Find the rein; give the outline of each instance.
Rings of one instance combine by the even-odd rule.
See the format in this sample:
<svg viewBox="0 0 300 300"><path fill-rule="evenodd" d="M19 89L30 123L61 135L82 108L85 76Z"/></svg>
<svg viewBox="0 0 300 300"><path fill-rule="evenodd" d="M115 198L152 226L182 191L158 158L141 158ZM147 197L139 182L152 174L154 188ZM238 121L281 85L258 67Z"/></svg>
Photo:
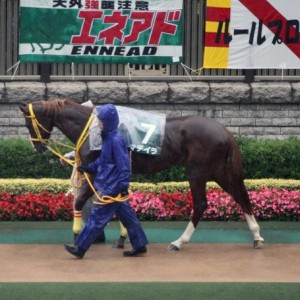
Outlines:
<svg viewBox="0 0 300 300"><path fill-rule="evenodd" d="M29 103L29 111L30 115L25 117L31 119L32 123L36 136L36 138L30 137L31 141L41 142L47 149L57 156L62 159L69 164L74 167L80 160L79 151L85 142L88 137L90 133L89 127L94 117L92 113L89 119L76 144L76 148L63 143L50 139L43 139L40 130L40 128L46 132L52 134L48 130L41 125L34 114L33 107L32 103ZM116 197L112 197L108 196L100 197L90 180L87 174L83 173L86 179L94 193L97 197L100 202L93 202L99 205L104 205L115 202L120 202L127 201L131 197L130 193L128 196L122 197L120 194ZM60 145L75 150L75 158L74 160L64 157L56 146L56 145ZM71 180L73 188L77 189L81 186L82 180L79 172L76 169L77 175L78 180L79 178L80 184L75 186L73 178ZM55 149L47 144L50 140L54 145Z"/></svg>

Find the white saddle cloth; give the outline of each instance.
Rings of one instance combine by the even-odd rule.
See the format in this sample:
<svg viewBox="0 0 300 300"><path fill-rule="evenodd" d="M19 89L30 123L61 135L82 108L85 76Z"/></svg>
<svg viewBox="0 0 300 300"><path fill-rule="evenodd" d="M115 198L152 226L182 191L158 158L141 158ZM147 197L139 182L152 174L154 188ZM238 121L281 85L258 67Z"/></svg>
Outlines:
<svg viewBox="0 0 300 300"><path fill-rule="evenodd" d="M119 133L123 135L126 138L128 146L132 151L148 155L160 155L165 130L166 114L155 113L121 106L116 106L119 116ZM100 130L94 108L93 115L94 113L94 118L90 126L90 134L89 138L90 144L90 150L94 151L97 150L101 150L102 146L102 142Z"/></svg>

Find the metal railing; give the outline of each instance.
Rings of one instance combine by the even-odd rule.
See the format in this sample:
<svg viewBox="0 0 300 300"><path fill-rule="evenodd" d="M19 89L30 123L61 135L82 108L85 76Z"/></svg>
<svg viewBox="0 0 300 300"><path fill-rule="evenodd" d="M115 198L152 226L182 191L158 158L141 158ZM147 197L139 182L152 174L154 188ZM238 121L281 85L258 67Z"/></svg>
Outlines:
<svg viewBox="0 0 300 300"><path fill-rule="evenodd" d="M249 71L242 70L212 69L202 69L200 73L195 71L201 69L204 47L204 33L205 11L206 0L184 0L184 30L183 53L183 64L186 68L181 65L176 65L130 66L122 64L75 64L72 71L71 64L53 63L48 66L48 75L51 76L51 80L113 80L117 79L121 80L130 78L148 80L146 79L157 80L187 80L191 79L196 80L243 80ZM18 41L19 7L19 0L0 0L0 80L40 80L43 72L43 64L33 63L21 63L18 68L12 68L18 61ZM256 79L263 80L300 80L300 70L281 70L266 69L262 70L253 70L250 74L250 82L254 75Z"/></svg>

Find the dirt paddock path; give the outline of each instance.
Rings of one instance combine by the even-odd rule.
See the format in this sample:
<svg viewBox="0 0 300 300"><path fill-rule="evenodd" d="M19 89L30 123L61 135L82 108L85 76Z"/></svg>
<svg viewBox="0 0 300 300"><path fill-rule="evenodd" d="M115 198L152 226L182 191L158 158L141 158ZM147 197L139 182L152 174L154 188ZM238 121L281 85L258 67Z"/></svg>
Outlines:
<svg viewBox="0 0 300 300"><path fill-rule="evenodd" d="M267 244L263 249L255 250L248 244L207 244L193 243L185 245L179 252L167 252L167 244L149 244L148 252L144 257L126 258L122 256L122 250L112 249L112 245L93 245L83 260L74 258L65 251L62 245L40 245L30 244L8 245L0 245L1 263L0 282L150 282L154 281L159 282L245 282L300 282L300 244Z"/></svg>

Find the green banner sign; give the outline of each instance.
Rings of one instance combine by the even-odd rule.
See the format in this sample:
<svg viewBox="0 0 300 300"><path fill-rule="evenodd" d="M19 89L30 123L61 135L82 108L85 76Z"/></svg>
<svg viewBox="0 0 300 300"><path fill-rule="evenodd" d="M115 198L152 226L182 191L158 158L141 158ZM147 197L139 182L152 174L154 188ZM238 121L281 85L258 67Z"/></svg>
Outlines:
<svg viewBox="0 0 300 300"><path fill-rule="evenodd" d="M182 59L182 43L183 21L182 0L148 0L143 1L137 0L126 1L116 0L107 1L99 0L45 0L41 1L29 0L20 0L19 60L23 62L102 63L164 64L180 63Z"/></svg>

